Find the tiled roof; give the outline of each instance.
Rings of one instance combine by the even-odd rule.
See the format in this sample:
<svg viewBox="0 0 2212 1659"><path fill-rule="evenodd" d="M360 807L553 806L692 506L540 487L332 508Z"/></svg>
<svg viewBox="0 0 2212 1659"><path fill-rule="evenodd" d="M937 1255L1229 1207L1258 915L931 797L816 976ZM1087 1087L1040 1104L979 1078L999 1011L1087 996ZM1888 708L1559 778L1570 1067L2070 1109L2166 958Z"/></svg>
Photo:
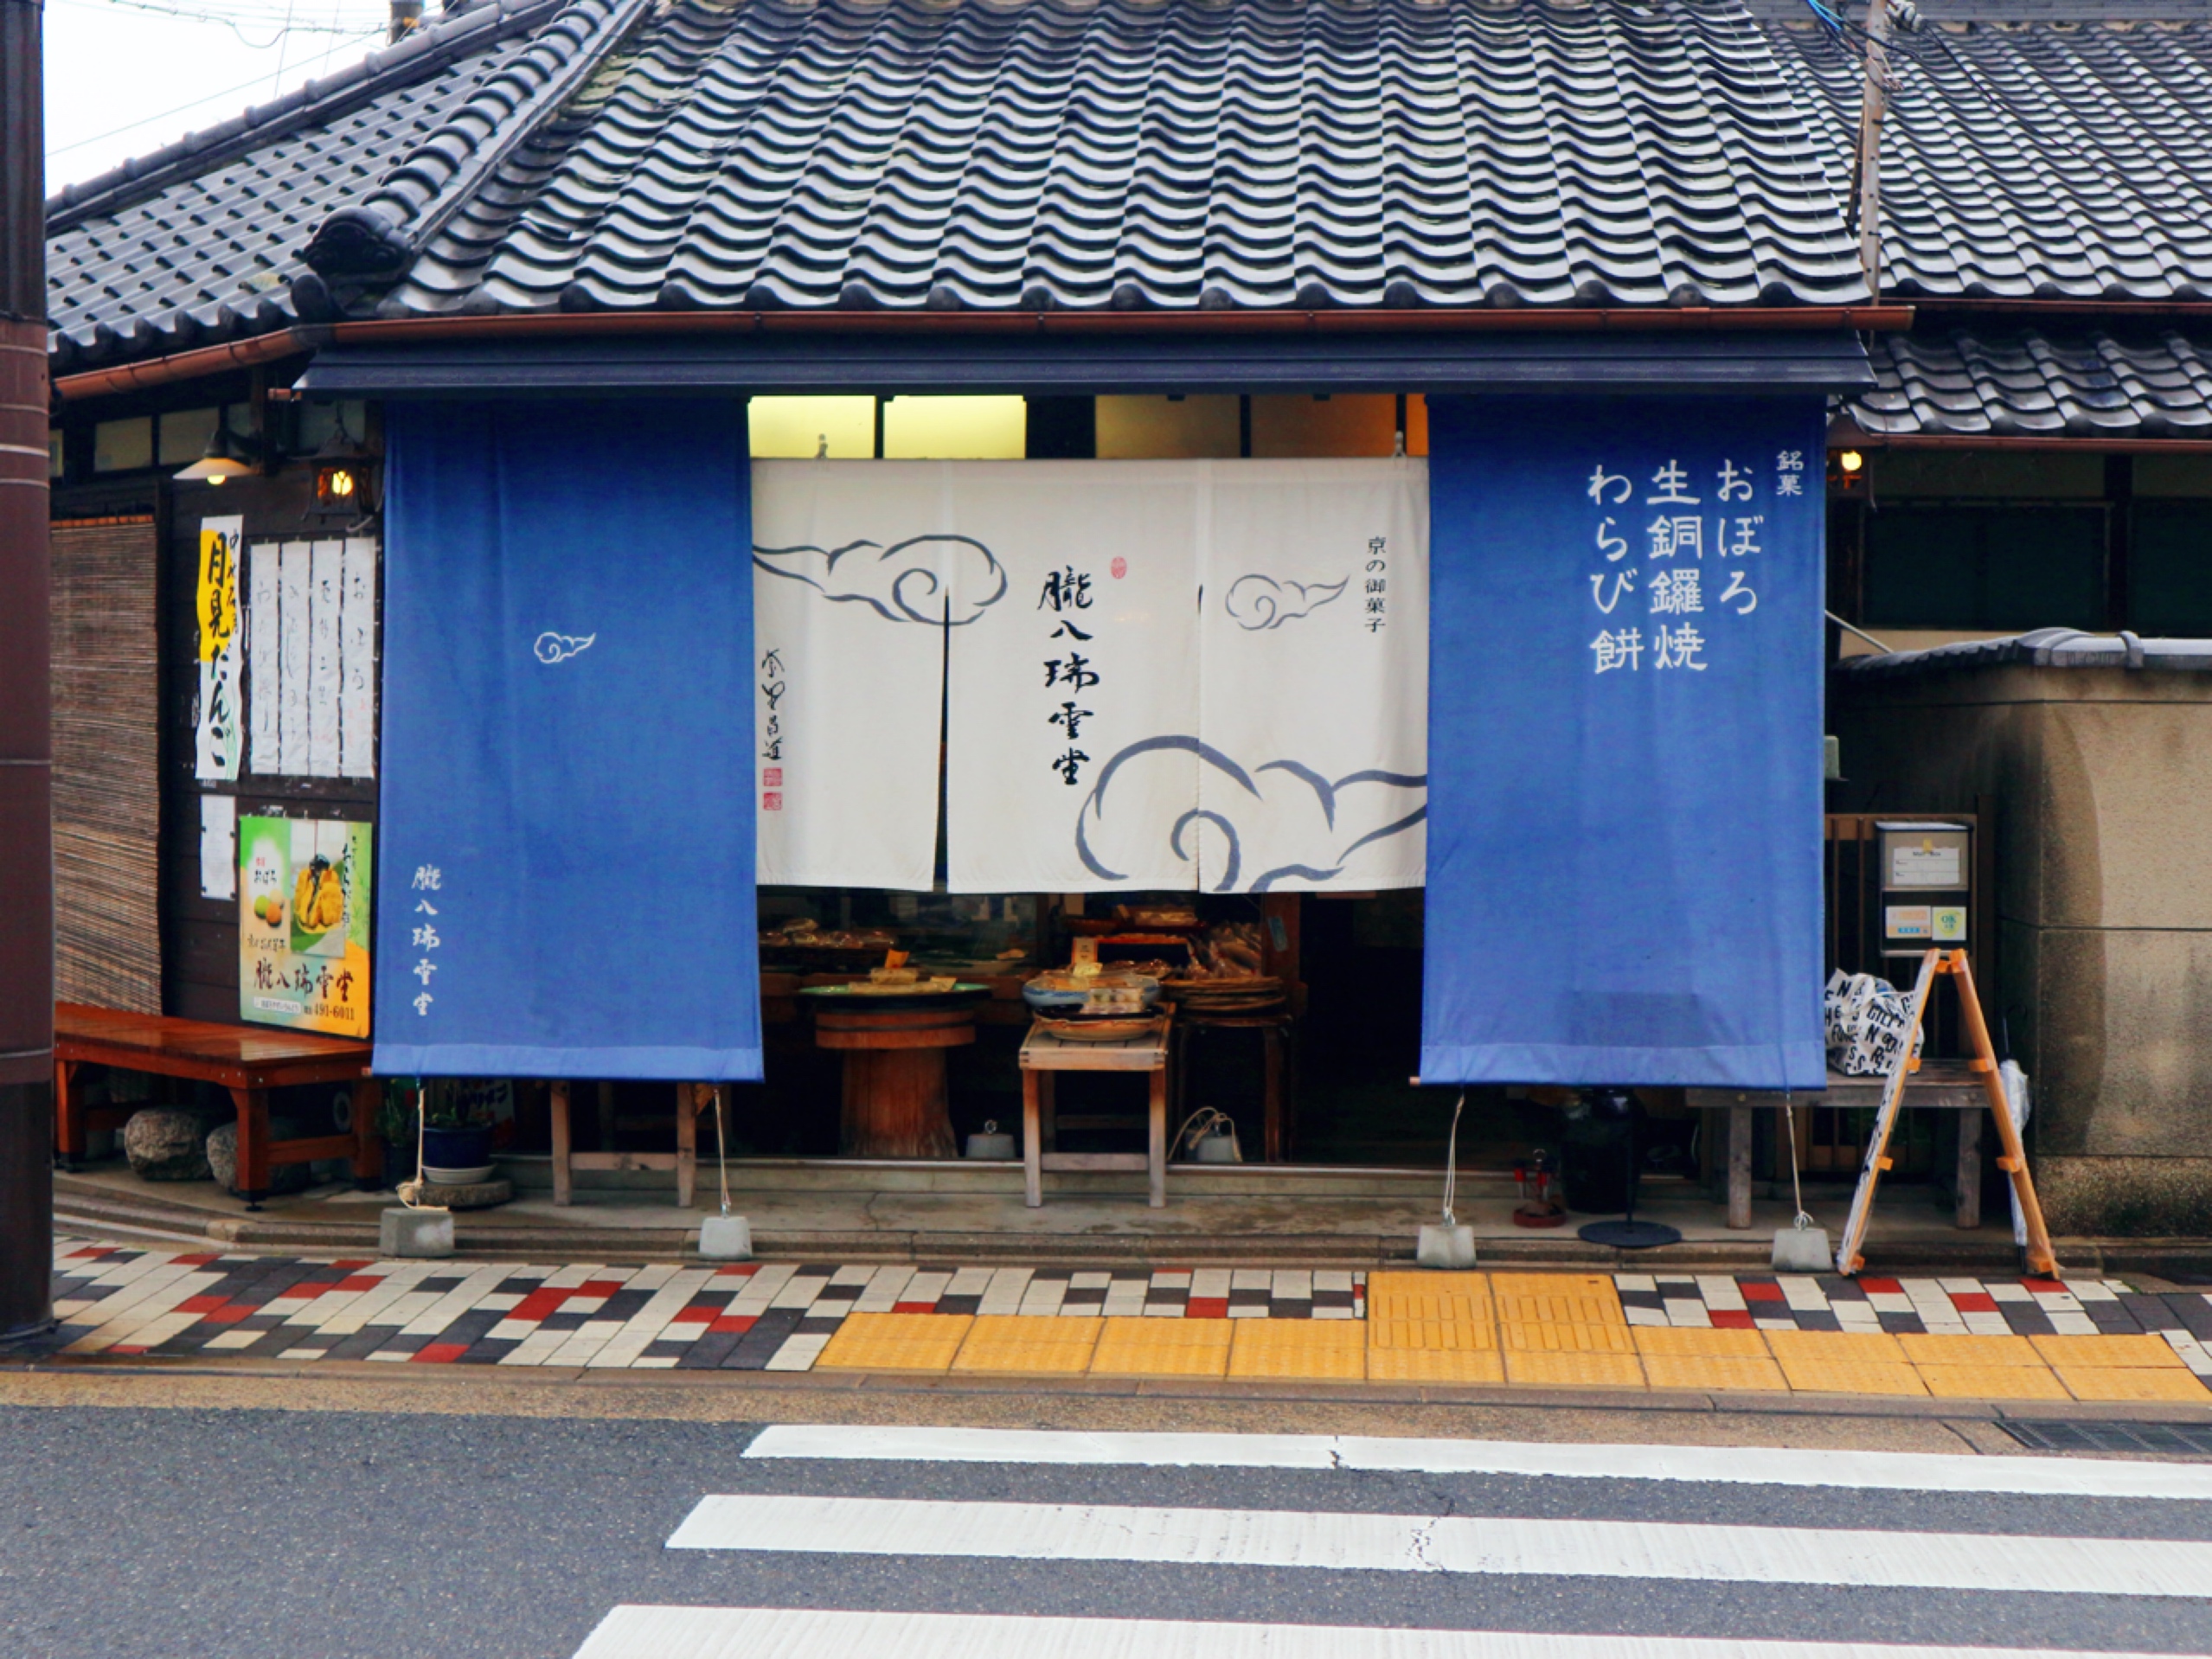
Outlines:
<svg viewBox="0 0 2212 1659"><path fill-rule="evenodd" d="M2212 16L2200 0L2161 7L2165 18L1962 27L1940 0L1927 8L1936 22L1904 41L1895 65L1900 78L1882 134L1883 297L2131 300L2212 300ZM1805 110L1824 126L1823 147L1837 190L1849 188L1863 74L1828 30L1808 22L1769 22L1766 30Z"/></svg>
<svg viewBox="0 0 2212 1659"><path fill-rule="evenodd" d="M2212 640L2093 634L2067 628L2051 628L2015 636L1964 642L1914 650L1846 657L1831 665L1831 673L1844 680L1911 679L1958 670L2018 665L2064 669L2124 669L2203 673L2212 671Z"/></svg>
<svg viewBox="0 0 2212 1659"><path fill-rule="evenodd" d="M367 192L397 160L454 114L558 8L557 0L523 0L523 3L484 3L331 78L60 194L48 202L48 310L57 368L177 349L282 327L295 320L289 284L305 269L298 255L308 237L329 213Z"/></svg>
<svg viewBox="0 0 2212 1659"><path fill-rule="evenodd" d="M2098 328L2069 331L1979 327L1943 330L1926 325L1911 334L1875 336L1869 349L1877 388L1850 399L1845 412L1869 434L2212 438L2212 331L2154 329L2132 333Z"/></svg>
<svg viewBox="0 0 2212 1659"><path fill-rule="evenodd" d="M1100 308L1461 304L1720 304L1855 302L1865 294L1837 203L1760 30L1733 3L1645 7L1298 0L966 3L675 0L634 34L587 95L515 155L450 222L385 303L385 312L673 307Z"/></svg>

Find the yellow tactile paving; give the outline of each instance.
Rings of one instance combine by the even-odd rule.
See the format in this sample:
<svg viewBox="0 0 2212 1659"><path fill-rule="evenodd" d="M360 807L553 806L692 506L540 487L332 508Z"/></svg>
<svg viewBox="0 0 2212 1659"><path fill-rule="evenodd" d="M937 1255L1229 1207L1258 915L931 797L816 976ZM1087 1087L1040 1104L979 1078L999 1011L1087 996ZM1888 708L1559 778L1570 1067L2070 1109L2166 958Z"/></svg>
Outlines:
<svg viewBox="0 0 2212 1659"><path fill-rule="evenodd" d="M2076 1400L2089 1401L2141 1401L2173 1400L2204 1404L2212 1400L2212 1393L2185 1368L2106 1368L2061 1365L2055 1367L2057 1375Z"/></svg>
<svg viewBox="0 0 2212 1659"><path fill-rule="evenodd" d="M1907 1357L1895 1336L1882 1332L1799 1331L1770 1330L1763 1333L1772 1354L1786 1366L1793 1360L1809 1363L1863 1363L1904 1364Z"/></svg>
<svg viewBox="0 0 2212 1659"><path fill-rule="evenodd" d="M1778 1364L1762 1353L1754 1355L1678 1355L1645 1351L1642 1361L1651 1387L1729 1391L1786 1391L1788 1385ZM1685 1335L1753 1335L1756 1332L1682 1332Z"/></svg>
<svg viewBox="0 0 2212 1659"><path fill-rule="evenodd" d="M1487 1275L1478 1272L1425 1272L1379 1271L1369 1274L1366 1306L1369 1318L1464 1323L1488 1327L1494 1318Z"/></svg>
<svg viewBox="0 0 2212 1659"><path fill-rule="evenodd" d="M1618 1293L1609 1275L1544 1271L1501 1271L1486 1274L1493 1297L1513 1294L1537 1294L1594 1297L1611 1300L1618 1309Z"/></svg>
<svg viewBox="0 0 2212 1659"><path fill-rule="evenodd" d="M1793 1359L1785 1356L1779 1360L1785 1377L1792 1391L1869 1394L1925 1396L1928 1392L1914 1368L1901 1361L1886 1363L1879 1361ZM1842 1333L1798 1333L1803 1335L1828 1335Z"/></svg>
<svg viewBox="0 0 2212 1659"><path fill-rule="evenodd" d="M1942 1398L1964 1398L2005 1400L2062 1400L2072 1398L2056 1376L2042 1365L1946 1363L1915 1367L1922 1385L1931 1395Z"/></svg>
<svg viewBox="0 0 2212 1659"><path fill-rule="evenodd" d="M1632 1355L1637 1351L1631 1327L1531 1320L1510 1320L1500 1323L1504 1347L1507 1351L1615 1354Z"/></svg>
<svg viewBox="0 0 2212 1659"><path fill-rule="evenodd" d="M1496 1350L1497 1344L1495 1331L1490 1323L1429 1318L1376 1316L1371 1310L1368 1321L1370 1349Z"/></svg>
<svg viewBox="0 0 2212 1659"><path fill-rule="evenodd" d="M1105 1321L1098 1316L976 1316L973 1327L951 1365L952 1372L1043 1374L1081 1374L1088 1369Z"/></svg>
<svg viewBox="0 0 2212 1659"><path fill-rule="evenodd" d="M1321 1380L1358 1380L1366 1376L1366 1333L1356 1320L1266 1319L1233 1320L1234 1335L1228 1373L1230 1377Z"/></svg>
<svg viewBox="0 0 2212 1659"><path fill-rule="evenodd" d="M1560 1387L1596 1386L1631 1387L1645 1387L1643 1366L1633 1353L1526 1350L1508 1352L1505 1356L1508 1380L1515 1383Z"/></svg>
<svg viewBox="0 0 2212 1659"><path fill-rule="evenodd" d="M1118 1316L1106 1318L1090 1365L1091 1374L1105 1376L1183 1376L1223 1377L1227 1373L1234 1327L1256 1322Z"/></svg>
<svg viewBox="0 0 2212 1659"><path fill-rule="evenodd" d="M2044 1362L2027 1337L2014 1336L1969 1335L1952 1333L1901 1333L1895 1337L1908 1361L1921 1368L1978 1367L2044 1367Z"/></svg>
<svg viewBox="0 0 2212 1659"><path fill-rule="evenodd" d="M850 1369L946 1372L975 1322L971 1315L865 1313L847 1316L815 1362L814 1369Z"/></svg>
<svg viewBox="0 0 2212 1659"><path fill-rule="evenodd" d="M1366 1358L1368 1380L1376 1381L1476 1383L1497 1383L1504 1380L1504 1357L1493 1350L1369 1347Z"/></svg>
<svg viewBox="0 0 2212 1659"><path fill-rule="evenodd" d="M2029 1339L2040 1357L2055 1366L2138 1368L2185 1368L2180 1356L2163 1338L2152 1335L2037 1336Z"/></svg>
<svg viewBox="0 0 2212 1659"><path fill-rule="evenodd" d="M1631 1329L1637 1350L1648 1357L1657 1355L1689 1358L1748 1358L1768 1361L1769 1351L1757 1329L1654 1327L1638 1327Z"/></svg>

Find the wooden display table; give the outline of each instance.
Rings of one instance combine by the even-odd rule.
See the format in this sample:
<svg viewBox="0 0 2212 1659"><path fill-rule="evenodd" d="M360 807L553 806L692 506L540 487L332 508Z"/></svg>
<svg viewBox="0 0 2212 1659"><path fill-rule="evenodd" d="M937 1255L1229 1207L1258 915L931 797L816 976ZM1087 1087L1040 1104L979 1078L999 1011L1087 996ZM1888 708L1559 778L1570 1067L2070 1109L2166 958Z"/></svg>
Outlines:
<svg viewBox="0 0 2212 1659"><path fill-rule="evenodd" d="M342 1157L351 1160L357 1184L373 1188L381 1173L381 1149L376 1120L381 1090L367 1073L371 1047L365 1042L267 1028L228 1025L61 1003L55 1009L56 1154L66 1169L83 1160L92 1129L119 1129L141 1105L92 1108L84 1102L76 1073L84 1064L212 1082L229 1090L238 1111L237 1185L247 1209L258 1209L269 1188L273 1166ZM272 1142L266 1099L271 1089L318 1082L351 1085L354 1124L350 1133Z"/></svg>
<svg viewBox="0 0 2212 1659"><path fill-rule="evenodd" d="M976 1002L981 987L943 993L882 998L851 996L833 1004L824 994L805 993L815 1007L817 1044L843 1055L840 1149L843 1156L884 1158L953 1158L958 1153L947 1101L946 1051L976 1041Z"/></svg>
<svg viewBox="0 0 2212 1659"><path fill-rule="evenodd" d="M1908 1078L1901 1101L1901 1109L1951 1111L1961 1112L1954 1192L1954 1223L1960 1230L1980 1227L1981 1112L1991 1105L1984 1083L1964 1060L1928 1059ZM1758 1108L1781 1108L1786 1099L1782 1093L1692 1087L1685 1092L1686 1104L1701 1111L1709 1133L1726 1126L1712 1144L1727 1147L1727 1226L1747 1229L1752 1224L1752 1112ZM1795 1108L1875 1109L1880 1106L1886 1079L1879 1076L1855 1077L1831 1070L1824 1092L1800 1092L1790 1098ZM1777 1180L1786 1183L1789 1173L1778 1147Z"/></svg>
<svg viewBox="0 0 2212 1659"><path fill-rule="evenodd" d="M1154 1016L1149 1034L1110 1042L1064 1040L1033 1027L1018 1053L1023 1086L1023 1149L1026 1205L1035 1208L1042 1203L1042 1170L1145 1170L1149 1176L1149 1207L1164 1207L1165 1202L1166 1116L1172 1009ZM1060 1071L1149 1072L1147 1150L1144 1153L1060 1153L1049 1144L1055 1138L1055 1074Z"/></svg>

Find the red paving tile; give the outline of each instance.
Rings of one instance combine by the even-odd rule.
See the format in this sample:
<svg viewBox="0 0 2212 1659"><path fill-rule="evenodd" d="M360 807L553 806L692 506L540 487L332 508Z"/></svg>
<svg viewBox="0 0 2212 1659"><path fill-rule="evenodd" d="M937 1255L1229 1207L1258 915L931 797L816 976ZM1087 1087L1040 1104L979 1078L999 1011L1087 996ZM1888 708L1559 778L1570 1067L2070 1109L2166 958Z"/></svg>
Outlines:
<svg viewBox="0 0 2212 1659"><path fill-rule="evenodd" d="M437 1363L447 1363L454 1361L467 1351L468 1344L454 1342L429 1344L412 1356L412 1362Z"/></svg>

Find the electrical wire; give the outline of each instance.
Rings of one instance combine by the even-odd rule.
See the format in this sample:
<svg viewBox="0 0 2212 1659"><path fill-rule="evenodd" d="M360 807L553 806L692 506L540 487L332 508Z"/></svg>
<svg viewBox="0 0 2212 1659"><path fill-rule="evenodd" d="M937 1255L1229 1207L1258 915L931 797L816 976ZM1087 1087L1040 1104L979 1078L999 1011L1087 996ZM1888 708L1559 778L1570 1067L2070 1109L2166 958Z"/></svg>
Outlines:
<svg viewBox="0 0 2212 1659"><path fill-rule="evenodd" d="M258 74L249 80L107 131L44 151L48 160L100 143L247 92L262 84L266 77ZM386 26L380 24L335 42L311 63L317 68L352 43L384 35ZM105 9L100 0L49 0L49 3L79 5L90 9Z"/></svg>

